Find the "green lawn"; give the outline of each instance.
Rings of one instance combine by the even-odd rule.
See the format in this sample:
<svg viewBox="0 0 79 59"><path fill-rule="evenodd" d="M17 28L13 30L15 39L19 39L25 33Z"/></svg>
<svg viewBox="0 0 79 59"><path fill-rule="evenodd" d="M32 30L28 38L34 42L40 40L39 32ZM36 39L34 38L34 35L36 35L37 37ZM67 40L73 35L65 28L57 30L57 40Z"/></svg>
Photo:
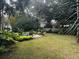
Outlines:
<svg viewBox="0 0 79 59"><path fill-rule="evenodd" d="M17 46L14 50L13 48L14 51L9 54L8 53L0 57L0 59L79 59L79 44L76 43L76 38L73 36L64 35L50 34L45 34L47 35L41 38L27 41L17 43L16 46Z"/></svg>

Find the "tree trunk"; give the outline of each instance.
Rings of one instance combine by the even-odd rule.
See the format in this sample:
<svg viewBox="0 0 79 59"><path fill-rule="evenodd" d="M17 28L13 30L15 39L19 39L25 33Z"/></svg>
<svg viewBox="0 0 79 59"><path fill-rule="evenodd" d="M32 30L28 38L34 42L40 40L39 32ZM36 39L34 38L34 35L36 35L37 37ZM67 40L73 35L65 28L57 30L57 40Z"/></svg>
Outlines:
<svg viewBox="0 0 79 59"><path fill-rule="evenodd" d="M78 24L77 31L77 41L79 44L79 0L76 0L77 6L77 17L78 21L77 26Z"/></svg>
<svg viewBox="0 0 79 59"><path fill-rule="evenodd" d="M0 12L0 31L2 28L2 20L1 9Z"/></svg>

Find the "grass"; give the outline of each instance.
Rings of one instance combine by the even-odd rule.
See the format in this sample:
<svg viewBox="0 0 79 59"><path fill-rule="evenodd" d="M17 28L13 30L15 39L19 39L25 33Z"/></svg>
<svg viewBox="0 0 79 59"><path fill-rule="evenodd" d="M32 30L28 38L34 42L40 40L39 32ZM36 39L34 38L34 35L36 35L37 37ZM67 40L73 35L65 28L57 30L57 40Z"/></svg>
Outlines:
<svg viewBox="0 0 79 59"><path fill-rule="evenodd" d="M15 45L18 47L12 50L14 51L8 54L6 53L5 55L1 56L0 55L0 59L79 59L79 44L76 43L76 39L75 36L65 35L50 34L45 34L47 35L41 38L27 41L21 42L20 42Z"/></svg>

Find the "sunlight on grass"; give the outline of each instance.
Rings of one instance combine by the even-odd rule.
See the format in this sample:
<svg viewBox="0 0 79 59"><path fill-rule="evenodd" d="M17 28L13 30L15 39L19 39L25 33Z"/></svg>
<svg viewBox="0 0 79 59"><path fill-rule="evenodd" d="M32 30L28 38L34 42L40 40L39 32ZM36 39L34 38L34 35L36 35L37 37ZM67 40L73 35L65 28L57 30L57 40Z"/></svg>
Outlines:
<svg viewBox="0 0 79 59"><path fill-rule="evenodd" d="M41 38L28 41L21 42L16 44L17 48L13 50L15 51L14 52L7 56L6 54L4 58L3 56L2 59L5 59L3 58L8 59L78 59L79 57L79 44L77 44L75 38L76 40L75 36L62 35L52 34L47 34L47 35Z"/></svg>

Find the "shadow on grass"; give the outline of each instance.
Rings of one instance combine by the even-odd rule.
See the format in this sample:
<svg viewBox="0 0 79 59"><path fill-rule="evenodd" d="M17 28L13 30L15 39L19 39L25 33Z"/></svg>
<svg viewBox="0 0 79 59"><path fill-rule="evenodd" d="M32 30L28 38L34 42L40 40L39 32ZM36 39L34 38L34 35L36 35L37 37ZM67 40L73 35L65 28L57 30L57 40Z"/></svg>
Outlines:
<svg viewBox="0 0 79 59"><path fill-rule="evenodd" d="M17 48L16 44L12 44L14 45L9 45L7 46L5 51L0 53L0 59L2 57L9 56L9 55L14 53L15 52ZM31 39L26 39L18 41L19 42L21 42L33 40L33 38Z"/></svg>
<svg viewBox="0 0 79 59"><path fill-rule="evenodd" d="M17 40L18 42L29 41L34 39L32 38L30 39L29 39Z"/></svg>
<svg viewBox="0 0 79 59"><path fill-rule="evenodd" d="M5 52L1 52L0 54L0 58L6 56L10 55L12 53L16 50L16 45L15 44L13 45L7 46L4 51Z"/></svg>

